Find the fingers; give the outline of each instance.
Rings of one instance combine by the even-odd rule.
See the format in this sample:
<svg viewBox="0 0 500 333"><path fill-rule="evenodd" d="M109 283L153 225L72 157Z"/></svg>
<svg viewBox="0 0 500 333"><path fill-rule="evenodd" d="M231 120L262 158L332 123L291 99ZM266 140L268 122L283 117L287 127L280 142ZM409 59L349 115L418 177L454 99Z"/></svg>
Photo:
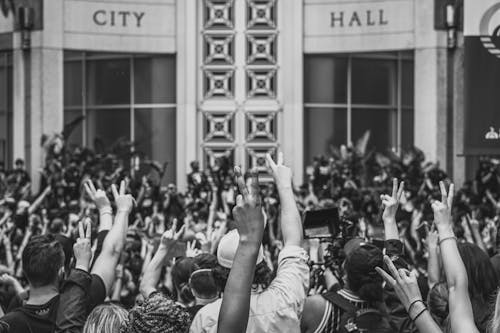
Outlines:
<svg viewBox="0 0 500 333"><path fill-rule="evenodd" d="M91 226L91 222L90 218L87 218L85 225L86 230L85 237L86 238L90 240L91 238L91 231L92 233Z"/></svg>
<svg viewBox="0 0 500 333"><path fill-rule="evenodd" d="M399 186L399 188L397 194L397 198L395 198L399 201L400 201L404 191L404 185L405 185L404 181L402 181Z"/></svg>
<svg viewBox="0 0 500 333"><path fill-rule="evenodd" d="M126 188L126 184L125 180L122 180L120 184L120 188L119 193L121 195L125 195Z"/></svg>
<svg viewBox="0 0 500 333"><path fill-rule="evenodd" d="M447 201L448 207L450 207L451 208L453 204L454 194L454 184L452 183L449 188L448 196Z"/></svg>
<svg viewBox="0 0 500 333"><path fill-rule="evenodd" d="M112 184L111 187L112 191L115 201L118 199L119 195L117 188L115 184Z"/></svg>
<svg viewBox="0 0 500 333"><path fill-rule="evenodd" d="M245 200L248 198L249 194L248 190L245 183L244 178L241 172L241 170L237 165L234 169L236 182L240 192Z"/></svg>
<svg viewBox="0 0 500 333"><path fill-rule="evenodd" d="M186 227L186 225L182 225L178 232L174 234L176 235L174 237L176 240L181 238L183 235L185 231ZM175 233L175 230L174 231Z"/></svg>
<svg viewBox="0 0 500 333"><path fill-rule="evenodd" d="M398 184L398 180L397 178L393 178L393 185L392 194L392 198L397 199Z"/></svg>
<svg viewBox="0 0 500 333"><path fill-rule="evenodd" d="M236 200L236 205L240 207L244 206L243 205L243 196L241 195L237 195Z"/></svg>
<svg viewBox="0 0 500 333"><path fill-rule="evenodd" d="M172 233L175 233L177 229L178 220L177 219L173 219L171 230L172 230Z"/></svg>
<svg viewBox="0 0 500 333"><path fill-rule="evenodd" d="M378 274L382 276L382 277L386 282L387 283L392 286L396 285L396 280L393 278L381 268L379 267L377 267L375 268Z"/></svg>
<svg viewBox="0 0 500 333"><path fill-rule="evenodd" d="M280 150L280 152L278 152L277 165L283 165L284 161L283 154Z"/></svg>
<svg viewBox="0 0 500 333"><path fill-rule="evenodd" d="M388 256L384 256L384 262L386 265L389 271L393 277L394 279L395 277L396 281L400 279L400 276L397 270L392 261Z"/></svg>
<svg viewBox="0 0 500 333"><path fill-rule="evenodd" d="M444 204L446 204L448 199L448 197L445 185L443 181L440 181L439 185L440 187L441 194L442 200L440 201Z"/></svg>
<svg viewBox="0 0 500 333"><path fill-rule="evenodd" d="M83 221L79 221L78 225L79 235L79 239L84 239L85 237L85 233L84 228Z"/></svg>
<svg viewBox="0 0 500 333"><path fill-rule="evenodd" d="M270 170L275 171L277 167L277 165L274 161L269 153L267 153L266 156L266 160L268 164L268 166L272 169Z"/></svg>
<svg viewBox="0 0 500 333"><path fill-rule="evenodd" d="M256 171L255 169L251 171L251 172L250 193L256 201L260 203L260 189L258 175L257 169Z"/></svg>
<svg viewBox="0 0 500 333"><path fill-rule="evenodd" d="M86 192L91 199L94 200L95 192L92 192L92 190L87 183L84 183L84 187Z"/></svg>

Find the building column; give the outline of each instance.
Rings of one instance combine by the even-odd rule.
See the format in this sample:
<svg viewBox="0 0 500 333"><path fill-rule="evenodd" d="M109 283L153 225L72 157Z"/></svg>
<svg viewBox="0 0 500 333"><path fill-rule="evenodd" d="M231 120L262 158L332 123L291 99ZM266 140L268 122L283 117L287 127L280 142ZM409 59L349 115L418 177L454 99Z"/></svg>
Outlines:
<svg viewBox="0 0 500 333"><path fill-rule="evenodd" d="M14 33L13 66L13 142L12 153L13 161L19 158L25 160L26 158L25 150L26 146L26 130L25 126L26 118L26 71L25 56L20 47L20 33Z"/></svg>
<svg viewBox="0 0 500 333"><path fill-rule="evenodd" d="M198 131L195 130L197 121L197 101L196 103L197 86L196 82L198 68L197 63L197 57L198 23L197 18L198 8L196 0L179 0L176 2L177 20L177 56L176 60L177 72L176 76L177 84L177 101L176 122L177 126L176 157L176 178L179 190L184 191L187 187L186 173L190 170L190 162L196 160L197 155Z"/></svg>
<svg viewBox="0 0 500 333"><path fill-rule="evenodd" d="M464 183L466 179L466 158L462 155L464 151L464 134L465 112L465 103L464 98L465 94L464 85L464 41L463 34L459 32L458 37L457 48L454 53L453 66L453 129L453 179L454 183L461 187Z"/></svg>
<svg viewBox="0 0 500 333"><path fill-rule="evenodd" d="M446 170L447 141L447 63L446 32L434 30L434 0L420 0L415 5L415 82L415 117L414 128L415 146L425 153L427 161L439 162L442 169Z"/></svg>
<svg viewBox="0 0 500 333"><path fill-rule="evenodd" d="M64 17L63 12L64 8L62 0L44 1L44 26L42 31L35 31L31 33L30 67L30 84L29 88L30 98L28 109L29 113L29 138L28 147L30 158L29 170L31 174L34 192L38 191L40 183L40 170L44 165L44 152L41 146L41 138L44 134L50 136L61 133L63 129L64 119L63 99L64 93L63 64L64 60L63 43Z"/></svg>
<svg viewBox="0 0 500 333"><path fill-rule="evenodd" d="M281 70L282 103L283 107L281 124L283 128L279 130L281 147L285 157L285 163L291 166L293 173L293 180L295 185L299 185L303 183L304 170L304 137L303 114L303 67L303 27L303 1L279 1L280 28L281 40L279 53ZM306 133L311 135L314 133Z"/></svg>

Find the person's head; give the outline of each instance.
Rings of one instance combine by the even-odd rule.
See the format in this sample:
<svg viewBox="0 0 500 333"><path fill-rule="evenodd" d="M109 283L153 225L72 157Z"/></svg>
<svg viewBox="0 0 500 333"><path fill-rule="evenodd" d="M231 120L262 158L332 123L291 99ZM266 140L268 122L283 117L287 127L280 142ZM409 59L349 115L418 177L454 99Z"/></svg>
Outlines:
<svg viewBox="0 0 500 333"><path fill-rule="evenodd" d="M217 265L217 257L214 255L210 253L202 253L193 258L195 262L199 269L212 269L216 267Z"/></svg>
<svg viewBox="0 0 500 333"><path fill-rule="evenodd" d="M218 263L214 270L214 277L220 291L223 291L225 287L236 253L239 243L239 235L237 230L233 229L225 235L222 238L219 243L217 253L217 261ZM264 261L264 253L261 245L256 263L256 268L253 281L253 285L260 286L266 289L272 280L272 272Z"/></svg>
<svg viewBox="0 0 500 333"><path fill-rule="evenodd" d="M172 280L177 296L177 300L185 305L187 305L194 301L194 297L192 293L189 284L189 280L192 273L198 269L193 258L184 257L176 261L172 268L171 274L172 276Z"/></svg>
<svg viewBox="0 0 500 333"><path fill-rule="evenodd" d="M193 172L198 172L199 170L199 162L197 161L192 161L190 164L191 168Z"/></svg>
<svg viewBox="0 0 500 333"><path fill-rule="evenodd" d="M498 278L487 254L478 247L477 245L469 243L458 243L458 249L461 257L466 269L468 277L468 284L470 297L483 302L489 302L498 288Z"/></svg>
<svg viewBox="0 0 500 333"><path fill-rule="evenodd" d="M24 169L24 160L19 158L15 160L15 168L18 169L22 169L20 170Z"/></svg>
<svg viewBox="0 0 500 333"><path fill-rule="evenodd" d="M50 223L49 228L49 232L52 234L59 234L63 232L65 228L65 224L63 220L60 218L54 218Z"/></svg>
<svg viewBox="0 0 500 333"><path fill-rule="evenodd" d="M348 286L350 290L358 295L362 299L372 304L382 301L383 293L383 289L382 285L383 281L382 277L376 272L375 267L383 267L383 252L377 247L370 244L363 244L350 252L347 256L344 266Z"/></svg>
<svg viewBox="0 0 500 333"><path fill-rule="evenodd" d="M136 306L129 311L128 323L121 333L184 333L188 331L191 323L190 316L184 308L160 293L153 293L141 304Z"/></svg>
<svg viewBox="0 0 500 333"><path fill-rule="evenodd" d="M111 303L103 304L98 306L92 310L87 319L85 325L83 329L83 333L120 333L122 328L126 326L128 316L128 312L122 307Z"/></svg>
<svg viewBox="0 0 500 333"><path fill-rule="evenodd" d="M22 266L24 274L32 288L37 288L52 285L57 285L60 277L64 274L64 263L65 257L62 245L56 240L54 235L46 235L33 237L26 246L22 254Z"/></svg>
<svg viewBox="0 0 500 333"><path fill-rule="evenodd" d="M218 289L211 269L200 269L193 272L189 281L189 283L192 293L197 299L208 300L216 298L218 295Z"/></svg>

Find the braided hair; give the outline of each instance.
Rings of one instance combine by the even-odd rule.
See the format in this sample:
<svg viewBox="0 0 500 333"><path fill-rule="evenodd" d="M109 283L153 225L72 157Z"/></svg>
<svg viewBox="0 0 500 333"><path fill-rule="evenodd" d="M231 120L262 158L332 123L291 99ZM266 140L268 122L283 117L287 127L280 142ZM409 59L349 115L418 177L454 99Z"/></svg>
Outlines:
<svg viewBox="0 0 500 333"><path fill-rule="evenodd" d="M190 326L190 317L188 312L182 307L159 292L155 292L148 297L143 303L134 307L129 313L128 323L121 333L182 333L187 332Z"/></svg>

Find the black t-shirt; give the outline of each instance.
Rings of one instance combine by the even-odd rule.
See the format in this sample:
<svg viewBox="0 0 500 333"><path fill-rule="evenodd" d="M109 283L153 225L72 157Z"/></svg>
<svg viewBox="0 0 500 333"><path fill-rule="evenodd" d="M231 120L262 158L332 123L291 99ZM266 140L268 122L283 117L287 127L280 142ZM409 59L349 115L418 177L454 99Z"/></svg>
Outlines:
<svg viewBox="0 0 500 333"><path fill-rule="evenodd" d="M29 294L26 294L23 299L18 296L11 303L10 308L16 303L20 305L0 319L0 324L7 324L8 329L2 329L2 325L0 325L0 333L50 333L54 332L57 313L59 305L59 294L43 305L35 305L23 304ZM106 295L106 291L104 283L98 275L91 274L91 284L89 290L88 307L87 311L90 312L96 306L104 302Z"/></svg>
<svg viewBox="0 0 500 333"><path fill-rule="evenodd" d="M30 305L28 304L18 308L4 316L1 321L7 324L6 326L7 330L3 329L5 333L52 333L55 328L55 324L59 302L59 294L46 303L41 305Z"/></svg>

